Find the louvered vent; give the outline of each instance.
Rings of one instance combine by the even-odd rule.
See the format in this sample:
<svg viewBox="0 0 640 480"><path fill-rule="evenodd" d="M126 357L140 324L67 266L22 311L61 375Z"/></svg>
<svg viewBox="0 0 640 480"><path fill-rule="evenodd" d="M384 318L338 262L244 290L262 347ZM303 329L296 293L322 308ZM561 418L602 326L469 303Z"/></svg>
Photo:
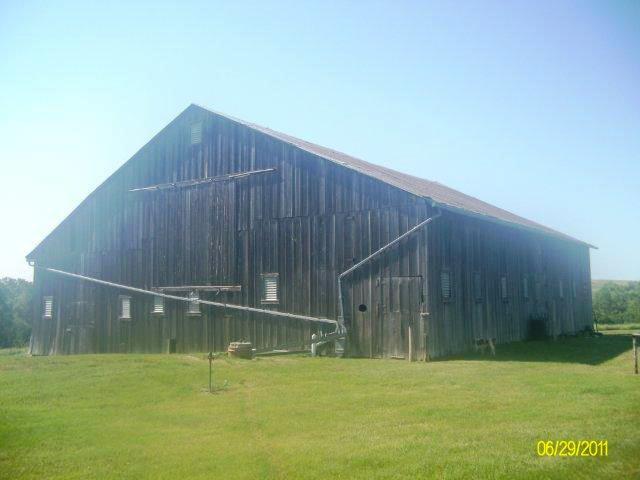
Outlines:
<svg viewBox="0 0 640 480"><path fill-rule="evenodd" d="M164 314L164 298L159 296L155 296L154 299L153 309L152 313L155 314Z"/></svg>
<svg viewBox="0 0 640 480"><path fill-rule="evenodd" d="M131 319L131 297L127 296L120 296L120 318L123 319Z"/></svg>
<svg viewBox="0 0 640 480"><path fill-rule="evenodd" d="M201 313L199 299L199 295L197 291L191 291L189 294L189 299L187 313L190 315L197 315Z"/></svg>
<svg viewBox="0 0 640 480"><path fill-rule="evenodd" d="M506 302L509 297L509 293L507 290L507 277L503 275L500 279L500 298L502 298L502 300Z"/></svg>
<svg viewBox="0 0 640 480"><path fill-rule="evenodd" d="M451 299L452 295L452 291L451 272L449 271L441 271L441 291L443 300L447 300Z"/></svg>
<svg viewBox="0 0 640 480"><path fill-rule="evenodd" d="M500 294L503 301L507 301L508 297L507 281L507 277L503 275L500 279Z"/></svg>
<svg viewBox="0 0 640 480"><path fill-rule="evenodd" d="M278 280L278 274L263 274L262 277L263 286L262 299L262 303L279 303Z"/></svg>
<svg viewBox="0 0 640 480"><path fill-rule="evenodd" d="M483 298L482 289L481 276L480 272L474 272L473 279L473 283L474 297L476 302L481 302Z"/></svg>
<svg viewBox="0 0 640 480"><path fill-rule="evenodd" d="M51 296L46 296L48 297L44 297L44 310L43 317L48 319L52 318L53 304L53 297Z"/></svg>
<svg viewBox="0 0 640 480"><path fill-rule="evenodd" d="M501 297L503 302L506 302L509 297L509 293L507 290L507 278L504 274L500 279L500 299Z"/></svg>
<svg viewBox="0 0 640 480"><path fill-rule="evenodd" d="M191 145L200 144L202 140L202 124L203 123L200 122L193 124L191 126Z"/></svg>

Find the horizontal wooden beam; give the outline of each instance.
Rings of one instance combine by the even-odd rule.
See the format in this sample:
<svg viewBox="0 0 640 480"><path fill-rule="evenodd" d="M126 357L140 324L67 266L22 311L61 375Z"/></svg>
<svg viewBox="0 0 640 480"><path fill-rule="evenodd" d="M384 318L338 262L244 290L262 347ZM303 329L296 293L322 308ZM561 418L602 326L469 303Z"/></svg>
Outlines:
<svg viewBox="0 0 640 480"><path fill-rule="evenodd" d="M195 179L176 182L167 183L131 189L128 192L154 191L167 189L189 187L203 184L233 180L253 175L277 171L275 168L267 168L269 169L264 169L249 171L235 173L214 177L207 177L199 179Z"/></svg>
<svg viewBox="0 0 640 480"><path fill-rule="evenodd" d="M151 289L163 292L171 292L194 291L204 291L227 292L241 292L241 285L214 286L216 285L197 285L195 286L162 286L154 287Z"/></svg>

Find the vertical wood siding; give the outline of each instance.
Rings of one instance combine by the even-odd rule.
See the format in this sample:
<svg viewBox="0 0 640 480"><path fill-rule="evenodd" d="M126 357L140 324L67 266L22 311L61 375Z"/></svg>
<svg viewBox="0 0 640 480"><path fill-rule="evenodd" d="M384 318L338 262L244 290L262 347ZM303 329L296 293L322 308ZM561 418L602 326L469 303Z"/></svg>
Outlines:
<svg viewBox="0 0 640 480"><path fill-rule="evenodd" d="M498 344L526 338L530 316L548 316L548 335L571 334L592 326L592 311L589 263L589 251L586 247L515 229L454 214L446 214L429 230L428 259L432 287L430 291L429 352L434 357L452 354L472 348L476 339L496 339ZM444 269L451 270L453 282L453 298L448 301L443 300L440 288L440 272ZM476 298L473 285L475 273L479 273L481 296ZM507 299L501 297L500 285L503 275L507 283ZM529 297L525 299L523 281L525 275L529 283ZM560 298L558 284L561 279L564 285L564 298ZM576 285L575 299L571 287L574 281Z"/></svg>
<svg viewBox="0 0 640 480"><path fill-rule="evenodd" d="M429 215L425 201L228 120L196 110L187 111L151 141L83 203L36 251L37 264L143 288L185 285L242 285L241 293L201 293L201 298L320 317L337 318L337 275ZM132 320L118 319L118 290L36 271L35 281L38 295L52 294L58 310L51 319L43 319L37 307L31 351L38 354L100 352L165 352L172 340L177 351L224 350L230 341L249 339L259 348L307 348L318 325L204 306L200 316L187 315L185 304L167 300L164 315L153 315L153 297L132 294ZM385 258L355 275L347 285L353 287L346 300L355 305L345 313L351 328L350 354L372 355L369 337L375 321L380 322L380 278L402 275L426 275L425 237L415 236ZM268 168L277 170L232 181L206 184L194 187L130 193L131 188ZM279 305L261 304L261 273L279 273ZM190 125L202 121L202 144L191 145ZM373 306L365 312L356 311L361 303Z"/></svg>
<svg viewBox="0 0 640 480"><path fill-rule="evenodd" d="M38 264L142 288L187 285L242 285L240 293L199 293L203 299L335 319L337 315L337 275L435 212L424 200L224 118L193 107L181 114L93 193L33 254ZM468 349L475 338L491 336L502 342L523 338L529 314L543 310L553 315L552 334L575 331L591 321L590 289L580 288L578 299L571 298L571 280L589 281L588 249L449 213L347 279L345 320L349 327L348 354L356 356L400 356L424 359ZM259 349L309 347L311 335L321 327L296 320L284 320L203 305L200 315L188 315L185 303L166 300L164 315L153 314L153 297L132 294L132 320L119 320L118 290L35 270L35 318L30 352L37 354L106 352L223 351L230 341L249 339ZM132 188L262 169L275 168L276 172L185 188L129 193ZM279 305L261 304L262 273L279 273ZM453 282L453 298L444 304L440 291L440 269L450 268ZM472 299L472 272L481 271L484 298L480 304ZM501 302L498 289L499 275L506 273L509 283L509 302ZM526 272L531 275L530 302L521 300L521 277ZM53 318L42 319L42 296L53 295ZM202 142L192 146L190 125L202 121ZM552 284L560 278L565 278L565 300L554 298Z"/></svg>

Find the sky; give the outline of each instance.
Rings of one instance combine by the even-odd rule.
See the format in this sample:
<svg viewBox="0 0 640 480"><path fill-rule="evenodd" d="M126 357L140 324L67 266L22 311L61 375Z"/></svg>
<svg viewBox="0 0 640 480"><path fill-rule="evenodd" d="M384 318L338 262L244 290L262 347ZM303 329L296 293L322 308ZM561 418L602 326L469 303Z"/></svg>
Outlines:
<svg viewBox="0 0 640 480"><path fill-rule="evenodd" d="M295 2L161 2L41 2L0 0L0 276L31 278L32 271L23 258L96 187L187 106L195 103L414 175L434 180L598 246L592 253L592 278L640 280L640 1L386 2L343 1Z"/></svg>

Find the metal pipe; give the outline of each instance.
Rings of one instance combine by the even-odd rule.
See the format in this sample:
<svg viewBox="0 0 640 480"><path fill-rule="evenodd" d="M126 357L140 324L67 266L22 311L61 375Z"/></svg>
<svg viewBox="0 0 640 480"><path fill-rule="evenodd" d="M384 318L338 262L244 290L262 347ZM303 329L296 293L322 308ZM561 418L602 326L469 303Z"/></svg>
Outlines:
<svg viewBox="0 0 640 480"><path fill-rule="evenodd" d="M404 239L441 216L442 212L439 208L437 213L431 217L419 223L398 237L382 247L345 271L338 276L338 287L339 313L338 322L336 326L336 332L340 329L344 332L344 311L342 285L342 279L389 249Z"/></svg>
<svg viewBox="0 0 640 480"><path fill-rule="evenodd" d="M46 267L41 267L36 265L35 267L43 270L62 275L99 284L122 289L138 293L160 297L175 300L193 303L197 303L236 310L244 311L282 317L306 321L333 324L337 324L336 320L287 313L244 306L210 301L199 299L194 299L152 291L130 286L115 283L86 276Z"/></svg>

